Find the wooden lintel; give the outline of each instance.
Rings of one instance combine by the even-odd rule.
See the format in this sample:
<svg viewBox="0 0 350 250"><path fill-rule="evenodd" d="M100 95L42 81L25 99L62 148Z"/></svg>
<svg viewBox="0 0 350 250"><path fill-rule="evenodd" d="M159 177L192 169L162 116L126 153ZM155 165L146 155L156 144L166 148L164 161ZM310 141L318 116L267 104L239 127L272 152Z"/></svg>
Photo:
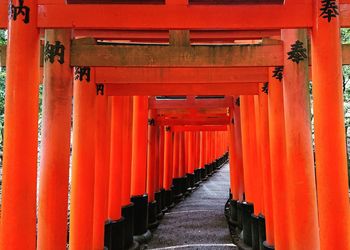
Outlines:
<svg viewBox="0 0 350 250"><path fill-rule="evenodd" d="M221 117L219 118L203 118L183 119L169 119L157 118L156 120L156 124L159 125L165 126L180 125L225 125L229 124L230 120L230 118L228 117Z"/></svg>
<svg viewBox="0 0 350 250"><path fill-rule="evenodd" d="M220 68L194 67L186 68L172 67L97 67L95 71L95 81L99 83L111 83L115 84L136 83L155 83L153 84L181 83L185 84L192 83L239 83L264 82L268 81L268 68L264 67L242 67L236 68L224 67Z"/></svg>
<svg viewBox="0 0 350 250"><path fill-rule="evenodd" d="M184 47L179 49L169 46L158 46L163 48L163 52L167 52L166 56L155 50L156 46L131 46L88 45L79 45L72 46L72 66L87 66L110 67L132 67L135 69L126 69L118 68L119 71L134 71L141 74L146 70L141 67L154 67L155 69L151 71L154 77L161 72L160 67L164 68L179 67L191 68L198 67L211 68L215 67L219 68L240 67L259 67L278 66L283 64L283 60L282 45L257 45L213 46L192 46L188 48ZM106 74L109 69L102 68L99 75L101 82L109 82L118 78L113 72ZM342 44L342 61L343 65L350 65L350 44ZM6 45L0 45L0 67L6 67ZM264 77L260 73L257 75L253 74L249 77ZM209 73L202 73L207 70L196 69L204 75ZM43 64L43 56L41 53L41 67ZM231 80L234 82L239 80L232 80L235 76L232 73ZM136 80L138 75L130 76ZM170 69L163 69L164 72ZM93 47L93 51L88 50ZM127 53L132 51L132 55ZM120 52L121 56L116 56ZM184 83L185 76L182 79ZM173 69L169 71L177 71ZM251 80L245 80L250 82Z"/></svg>
<svg viewBox="0 0 350 250"><path fill-rule="evenodd" d="M191 84L175 84L171 83L165 84L151 84L137 83L135 84L105 84L105 93L110 96L137 95L155 96L160 95L233 95L255 95L259 93L259 83L239 83L231 84L233 83Z"/></svg>
<svg viewBox="0 0 350 250"><path fill-rule="evenodd" d="M233 97L231 96L225 96L224 98L216 99L196 99L174 100L157 100L153 97L149 98L149 108L151 109L164 110L173 109L207 109L226 108L230 107L234 104Z"/></svg>
<svg viewBox="0 0 350 250"><path fill-rule="evenodd" d="M288 1L283 5L260 4L252 5L193 5L189 7L188 5L183 5L111 4L91 5L93 4L80 4L68 5L63 1L58 2L54 1L42 1L38 6L38 28L112 29L215 29L219 30L228 29L271 29L294 28L311 28L313 24L314 8L313 0L305 0L303 1ZM340 22L342 27L350 27L350 19L349 15L350 7L348 0L342 0L340 6ZM6 28L8 23L8 1L2 0L0 4L0 28Z"/></svg>
<svg viewBox="0 0 350 250"><path fill-rule="evenodd" d="M213 45L182 47L151 45L146 46L140 45L72 45L71 56L71 66L91 66L108 67L113 66L126 67L130 66L135 67L245 67L250 66L263 67L283 65L283 56L282 58L283 49L283 45L223 45L221 46Z"/></svg>
<svg viewBox="0 0 350 250"><path fill-rule="evenodd" d="M227 131L227 125L208 125L204 126L196 125L190 125L188 126L174 126L172 127L172 131L176 132L189 131Z"/></svg>

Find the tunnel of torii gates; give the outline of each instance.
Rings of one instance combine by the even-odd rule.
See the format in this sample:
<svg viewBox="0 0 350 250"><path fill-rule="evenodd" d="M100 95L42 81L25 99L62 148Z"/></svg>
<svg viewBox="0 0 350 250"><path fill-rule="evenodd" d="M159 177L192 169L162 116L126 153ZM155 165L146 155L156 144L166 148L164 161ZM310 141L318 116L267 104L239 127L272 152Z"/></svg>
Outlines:
<svg viewBox="0 0 350 250"><path fill-rule="evenodd" d="M0 28L9 29L7 47L0 47L0 64L7 67L1 217L1 249L66 249L68 241L70 249L126 249L151 237L147 228L157 225L157 214L172 206L184 186L190 189L228 157L230 161L230 224L237 224L241 213L244 243L256 249L256 227L265 217L266 231L264 249L350 249L350 217L342 89L342 64L350 64L350 45L340 45L340 27L350 27L350 1L322 0L217 1L181 0L151 1L90 1L88 5L77 1L49 0L18 0L10 1L0 0ZM37 189L38 105L39 83L43 83L43 106L40 157L39 185ZM315 139L314 156L310 120L309 80L312 80ZM72 125L72 172L69 172L71 132ZM71 177L70 200L67 193ZM70 214L67 228L68 201ZM182 98L165 97L176 95Z"/></svg>

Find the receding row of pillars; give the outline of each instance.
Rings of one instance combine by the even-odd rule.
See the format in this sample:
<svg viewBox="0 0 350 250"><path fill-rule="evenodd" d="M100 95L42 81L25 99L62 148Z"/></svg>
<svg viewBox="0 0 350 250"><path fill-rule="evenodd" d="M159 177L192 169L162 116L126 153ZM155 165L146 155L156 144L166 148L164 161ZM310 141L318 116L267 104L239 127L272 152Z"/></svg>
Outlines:
<svg viewBox="0 0 350 250"><path fill-rule="evenodd" d="M148 224L156 223L157 202L162 198L167 206L171 206L173 201L173 186L177 179L194 178L195 173L204 169L206 165L219 159L220 163L228 149L226 131L174 131L172 126L161 126L157 124L157 110L148 110L148 96L117 96L111 97L97 93L94 81L94 69L91 67L90 78L74 78L68 55L64 63L45 61L44 65L43 104L39 183L37 179L38 111L39 70L37 54L39 50L26 50L38 40L24 42L19 39L15 52L10 50L7 72L7 83L6 104L11 113L6 116L6 123L3 175L3 189L1 219L1 249L66 249L67 243L70 249L123 249L135 244L134 238L142 243L149 238ZM59 39L68 51L71 40L70 30L47 30L45 34L46 41L53 42ZM16 38L15 29L29 29L15 22L9 33L9 49ZM28 64L26 60L18 61L24 49L32 61ZM38 37L35 28L31 27L29 37ZM26 69L21 74L17 70L20 63ZM37 201L37 184L39 188Z"/></svg>
<svg viewBox="0 0 350 250"><path fill-rule="evenodd" d="M240 96L239 105L235 105L230 111L232 122L229 129L230 133L231 190L232 198L231 221L237 224L237 209L240 209L240 202L245 206L253 206L252 222L260 215L264 215L266 223L266 234L265 249L275 248L276 249L350 249L350 213L346 156L344 121L341 75L339 28L337 21L331 24L320 21L317 29L312 32L312 84L315 142L313 147L308 69L308 58L296 63L285 57L284 64L283 79L279 80L274 77L274 68L269 68L269 80L267 94L261 83L259 95L251 96ZM292 45L297 39L307 45L308 34L306 30L281 30L286 55ZM250 226L244 233L250 237L244 239L248 245L253 245L253 249L261 249L252 238Z"/></svg>

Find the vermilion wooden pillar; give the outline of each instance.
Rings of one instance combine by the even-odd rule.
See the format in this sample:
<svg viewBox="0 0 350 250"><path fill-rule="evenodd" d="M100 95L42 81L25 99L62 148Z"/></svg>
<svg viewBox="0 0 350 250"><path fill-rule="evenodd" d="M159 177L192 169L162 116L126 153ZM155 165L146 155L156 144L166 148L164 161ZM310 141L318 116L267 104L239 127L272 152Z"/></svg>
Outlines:
<svg viewBox="0 0 350 250"><path fill-rule="evenodd" d="M259 96L255 94L254 98L255 120L255 133L256 140L255 138L256 146L256 161L257 159L255 174L256 172L256 188L255 186L256 194L255 192L256 199L255 204L258 200L260 208L259 214L258 212L256 212L256 215L263 214L265 214L264 205L263 192L265 183L263 183L263 174L264 176L263 169L261 163L261 151L259 146L261 145L261 135L259 127L260 108L259 103Z"/></svg>
<svg viewBox="0 0 350 250"><path fill-rule="evenodd" d="M117 221L121 219L121 194L122 170L121 166L122 158L122 135L123 133L121 120L123 116L124 108L123 103L123 97L118 97L114 96L116 97L112 97L111 123L111 133L110 166L109 185L108 214L108 218L113 221Z"/></svg>
<svg viewBox="0 0 350 250"><path fill-rule="evenodd" d="M44 63L44 80L42 130L40 173L40 182L38 216L38 249L66 249L67 237L67 221L68 199L69 168L70 150L71 119L72 109L73 81L72 72L69 55L67 55L63 64L55 60L52 64L49 60ZM67 50L70 50L71 30L46 30L45 35L45 40L51 44L58 40L64 45Z"/></svg>
<svg viewBox="0 0 350 250"><path fill-rule="evenodd" d="M266 243L271 246L274 245L274 233L273 210L272 198L271 183L271 178L270 155L270 150L269 127L268 104L268 93L261 91L259 93L259 109L258 126L260 138L260 144L257 145L260 147L260 163L262 172L262 176L264 185L263 189L264 207L264 213L266 224ZM260 89L264 88L264 84L259 84Z"/></svg>
<svg viewBox="0 0 350 250"><path fill-rule="evenodd" d="M92 248L93 234L94 185L95 179L94 175L95 171L95 156L94 152L95 138L91 124L95 124L95 117L94 113L96 94L96 85L93 80L94 78L94 69L91 68L89 83L84 77L82 81L78 79L74 79L74 94L73 117L73 139L72 162L71 192L70 215L70 232L69 241L70 249L88 249Z"/></svg>
<svg viewBox="0 0 350 250"><path fill-rule="evenodd" d="M207 147L205 137L205 131L201 131L200 134L200 158L199 167L203 167L206 163L205 159L206 157L206 145Z"/></svg>
<svg viewBox="0 0 350 250"><path fill-rule="evenodd" d="M192 174L194 173L195 165L195 152L196 154L195 145L195 135L193 131L189 131L188 134L189 145L188 143L189 150L187 172L187 173Z"/></svg>
<svg viewBox="0 0 350 250"><path fill-rule="evenodd" d="M148 240L151 236L150 232L148 229L148 196L146 192L147 164L147 160L148 116L148 96L134 96L133 105L133 114L132 147L132 159L131 194L132 194L131 201L135 204L134 211L135 218L134 221L134 233L136 236L136 240L142 243L145 239Z"/></svg>
<svg viewBox="0 0 350 250"><path fill-rule="evenodd" d="M179 157L179 177L184 177L186 174L185 154L185 137L184 132L179 132L179 136L180 136L179 140L180 140L179 148L180 152Z"/></svg>
<svg viewBox="0 0 350 250"><path fill-rule="evenodd" d="M230 108L230 115L231 121L229 125L228 124L229 138L229 151L230 171L230 187L233 201L234 200L239 200L239 171L239 167L237 163L237 155L236 142L235 125L234 112L233 108Z"/></svg>
<svg viewBox="0 0 350 250"><path fill-rule="evenodd" d="M96 127L95 128L95 173L94 196L94 210L93 233L93 249L103 249L104 245L104 228L105 222L108 216L108 191L109 187L108 183L109 175L110 149L110 112L108 102L108 96L104 95L100 95L96 97L95 106Z"/></svg>
<svg viewBox="0 0 350 250"><path fill-rule="evenodd" d="M173 161L172 165L173 165L172 177L175 178L179 178L179 154L180 136L179 132L174 132L173 149Z"/></svg>
<svg viewBox="0 0 350 250"><path fill-rule="evenodd" d="M283 84L284 100L287 161L288 177L290 186L288 186L290 196L291 226L293 238L291 242L294 249L320 249L320 244L316 195L315 173L312 146L311 129L310 104L308 68L309 65L307 58L298 63L293 62L285 57L284 64L284 80ZM297 41L301 41L307 48L307 30L282 30L282 38L284 42L284 51L286 55L290 52L292 46Z"/></svg>
<svg viewBox="0 0 350 250"><path fill-rule="evenodd" d="M285 126L283 102L283 82L278 80L273 77L274 68L269 68L269 84L268 105L269 127L270 149L271 180L273 212L275 247L277 249L290 249L291 237L289 226L289 219L288 208L289 206L287 189L288 173L286 166Z"/></svg>
<svg viewBox="0 0 350 250"><path fill-rule="evenodd" d="M241 96L240 99L241 108L242 134L243 159L244 177L246 201L254 203L254 214L258 215L261 211L261 197L258 197L259 192L258 187L259 187L256 182L256 178L261 178L261 176L257 176L259 166L257 163L257 155L256 132L256 123L255 116L254 97L252 96Z"/></svg>
<svg viewBox="0 0 350 250"><path fill-rule="evenodd" d="M164 182L163 184L164 176L164 166L165 168L164 159L164 149L165 145L164 144L165 130L164 126L159 126L159 181L159 185L160 189L164 189Z"/></svg>
<svg viewBox="0 0 350 250"><path fill-rule="evenodd" d="M148 105L147 102L148 100L146 96L135 96L133 104L133 131L132 139L133 137L132 150L132 171L131 194L134 196L144 195L146 192L146 180L147 144Z"/></svg>
<svg viewBox="0 0 350 250"><path fill-rule="evenodd" d="M124 110L122 118L122 174L122 206L130 206L131 186L131 174L132 152L132 134L133 112L133 98L130 96L124 96L123 99L123 104Z"/></svg>
<svg viewBox="0 0 350 250"><path fill-rule="evenodd" d="M37 28L37 0L26 2L26 6L31 9L30 13L26 12L29 18L28 23L24 23L24 16L20 15L17 20L9 19L9 44L7 48L7 72L5 106L4 149L3 153L2 186L1 227L1 238L0 243L1 249L35 249L36 245L36 199L37 157L38 125L38 97L39 75L39 31ZM19 6L19 1L12 1L15 6ZM21 232L20 239L18 233Z"/></svg>
<svg viewBox="0 0 350 250"><path fill-rule="evenodd" d="M172 147L173 145L172 132L170 127L166 127L165 129L164 152L164 181L164 186L165 190L170 190L170 189L172 185L172 173L173 165L172 167L173 159L173 155L172 157L173 151Z"/></svg>
<svg viewBox="0 0 350 250"><path fill-rule="evenodd" d="M153 202L154 200L155 188L155 174L156 154L156 142L155 144L156 138L156 130L157 128L155 123L156 113L157 115L156 110L152 109L150 110L149 111L148 134L147 165L147 191L149 199L148 198L149 202Z"/></svg>
<svg viewBox="0 0 350 250"><path fill-rule="evenodd" d="M125 221L122 217L121 199L122 181L122 134L123 134L121 121L123 117L124 107L123 97L111 97L111 133L109 173L108 207L108 220L105 227L105 246L111 249L120 249L124 247L123 238L123 230Z"/></svg>
<svg viewBox="0 0 350 250"><path fill-rule="evenodd" d="M312 32L312 72L314 103L314 113L315 135L317 190L320 231L321 249L350 249L350 209L348 193L348 186L347 163L345 137L342 86L342 79L341 50L339 18L338 13L330 12L335 15L327 18L327 13L322 13L325 3L316 0L315 9L315 20ZM335 6L339 6L339 1L333 1Z"/></svg>
<svg viewBox="0 0 350 250"><path fill-rule="evenodd" d="M235 139L236 137L235 143L237 158L237 169L238 173L239 189L239 200L241 201L243 200L244 186L244 178L243 165L242 146L242 142L241 121L241 115L239 101L240 99L236 98L233 116L235 122L234 126L235 132Z"/></svg>

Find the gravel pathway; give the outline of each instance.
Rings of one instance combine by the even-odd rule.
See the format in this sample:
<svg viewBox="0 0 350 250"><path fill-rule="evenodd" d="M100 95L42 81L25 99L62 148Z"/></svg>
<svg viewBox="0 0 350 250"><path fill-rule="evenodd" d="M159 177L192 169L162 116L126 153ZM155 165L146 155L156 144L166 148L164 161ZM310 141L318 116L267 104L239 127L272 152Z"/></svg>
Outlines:
<svg viewBox="0 0 350 250"><path fill-rule="evenodd" d="M224 214L224 207L228 197L229 183L229 168L227 164L206 181L202 183L198 189L164 216L158 228L153 234L153 238L145 249L197 249L221 249L225 250L232 249L236 249L231 240L229 231Z"/></svg>

